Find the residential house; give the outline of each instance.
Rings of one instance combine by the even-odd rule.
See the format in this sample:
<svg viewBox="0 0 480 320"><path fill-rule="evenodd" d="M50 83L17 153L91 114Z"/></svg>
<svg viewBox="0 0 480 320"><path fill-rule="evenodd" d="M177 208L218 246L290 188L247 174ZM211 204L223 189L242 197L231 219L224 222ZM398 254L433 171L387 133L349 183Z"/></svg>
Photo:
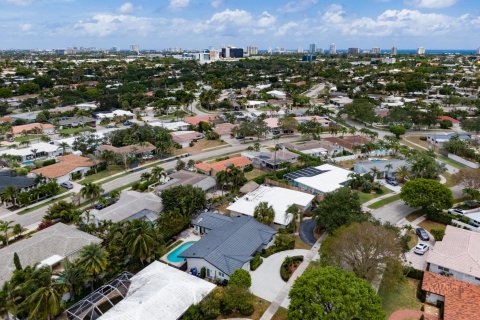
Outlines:
<svg viewBox="0 0 480 320"><path fill-rule="evenodd" d="M226 139L231 138L232 132L235 127L237 127L233 124L229 123L223 123L219 124L216 124L214 128L213 127L213 131L219 135L220 139Z"/></svg>
<svg viewBox="0 0 480 320"><path fill-rule="evenodd" d="M26 148L16 149L8 149L0 151L0 156L5 155L13 156L18 157L19 161L22 166L26 166L33 165L34 160L41 160L54 159L63 153L62 149L55 145L49 143L42 142L33 144Z"/></svg>
<svg viewBox="0 0 480 320"><path fill-rule="evenodd" d="M286 226L290 223L293 217L289 214L285 213L290 205L295 205L303 212L310 210L311 204L315 196L307 193L285 188L262 185L252 192L249 193L237 200L226 209L232 214L230 215L235 215L240 214L254 217L254 211L258 204L262 202L266 202L271 205L275 212L274 223L278 225Z"/></svg>
<svg viewBox="0 0 480 320"><path fill-rule="evenodd" d="M377 160L359 161L354 164L354 172L360 174L372 173L372 170L378 169L378 173L381 178L394 177L397 169L403 166L407 166L406 160L398 159L379 159Z"/></svg>
<svg viewBox="0 0 480 320"><path fill-rule="evenodd" d="M96 115L97 119L101 120L104 119L112 119L118 117L123 117L127 119L133 119L135 116L135 114L130 111L123 110L117 109L119 110L114 110L113 112L103 113L97 113Z"/></svg>
<svg viewBox="0 0 480 320"><path fill-rule="evenodd" d="M239 269L249 270L249 263L256 254L273 243L276 230L257 221L253 217L239 216L220 218L212 218L212 214L206 214L202 213L199 217L192 221L192 224L197 226L197 230L204 230L205 234L202 239L195 243L178 256L187 260L187 269L200 272L205 267L207 278L222 280L228 280L233 273Z"/></svg>
<svg viewBox="0 0 480 320"><path fill-rule="evenodd" d="M137 144L120 147L116 147L109 145L102 145L97 147L96 152L97 154L101 154L104 150L105 151L109 150L118 155L127 155L136 156L151 155L155 153L156 147L149 142L145 142Z"/></svg>
<svg viewBox="0 0 480 320"><path fill-rule="evenodd" d="M190 128L190 124L186 122L182 121L177 121L175 122L150 122L148 123L150 126L161 127L166 129L170 131L182 131L187 130Z"/></svg>
<svg viewBox="0 0 480 320"><path fill-rule="evenodd" d="M328 164L324 164L316 167L309 167L293 172L284 175L284 179L288 181L291 185L314 195L323 195L327 193L332 192L346 185L350 178L351 171Z"/></svg>
<svg viewBox="0 0 480 320"><path fill-rule="evenodd" d="M164 190L175 186L184 185L189 185L200 188L206 192L213 190L216 186L216 182L214 178L206 175L192 172L185 170L182 170L175 172L168 175L168 180L164 183L157 186L155 188L156 193L159 194Z"/></svg>
<svg viewBox="0 0 480 320"><path fill-rule="evenodd" d="M346 96L336 96L330 99L330 103L331 103L340 108L343 108L345 105L353 103L353 100L350 98Z"/></svg>
<svg viewBox="0 0 480 320"><path fill-rule="evenodd" d="M349 151L355 151L355 148L366 144L370 142L371 141L367 138L362 136L356 135L352 136L334 137L328 137L322 138L326 141L328 141L339 146L340 146Z"/></svg>
<svg viewBox="0 0 480 320"><path fill-rule="evenodd" d="M273 170L281 168L284 164L289 163L293 163L297 162L299 155L295 153L289 151L284 148L278 151L266 152L256 152L250 151L242 152L241 155L251 160L255 166L259 167Z"/></svg>
<svg viewBox="0 0 480 320"><path fill-rule="evenodd" d="M200 139L204 138L204 134L199 132L193 131L178 131L174 132L170 132L173 141L181 146L182 148L189 147L191 143Z"/></svg>
<svg viewBox="0 0 480 320"><path fill-rule="evenodd" d="M202 116L198 116L186 117L185 116L184 121L187 123L193 126L196 126L201 122L211 123L218 119L217 118L215 115L206 115Z"/></svg>
<svg viewBox="0 0 480 320"><path fill-rule="evenodd" d="M0 193L2 193L6 188L10 186L14 186L18 193L29 190L36 185L35 179L31 177L22 175L18 175L15 171L8 169L2 169L0 172Z"/></svg>
<svg viewBox="0 0 480 320"><path fill-rule="evenodd" d="M268 91L267 94L275 98L275 99L284 100L287 98L287 94L285 92L277 90L270 90L272 91Z"/></svg>
<svg viewBox="0 0 480 320"><path fill-rule="evenodd" d="M442 241L437 241L432 249L430 249L427 255L427 270L434 273L444 275L460 281L471 283L476 285L480 285L480 249L480 233L459 228L447 225Z"/></svg>
<svg viewBox="0 0 480 320"><path fill-rule="evenodd" d="M18 136L24 134L51 134L54 132L55 128L52 124L44 123L32 123L28 124L15 126L12 126L11 131L12 135L14 136Z"/></svg>
<svg viewBox="0 0 480 320"><path fill-rule="evenodd" d="M0 255L3 259L0 259L0 285L9 280L15 268L13 261L14 253L17 253L23 266L31 266L37 263L54 268L59 265L67 258L72 260L76 258L79 250L85 246L94 243L102 243L101 239L79 230L74 225L66 225L62 223L57 223L47 228L32 234L31 237L13 243L6 247L0 249Z"/></svg>
<svg viewBox="0 0 480 320"><path fill-rule="evenodd" d="M58 126L61 128L83 127L85 126L94 127L95 127L97 121L93 118L85 116L81 116L79 117L63 117L58 120Z"/></svg>
<svg viewBox="0 0 480 320"><path fill-rule="evenodd" d="M479 319L477 306L480 299L480 286L475 285L454 279L454 278L445 276L430 272L424 272L422 284L422 288L426 293L425 301L436 306L440 303L443 305L443 320L468 320Z"/></svg>
<svg viewBox="0 0 480 320"><path fill-rule="evenodd" d="M88 158L72 154L68 154L57 158L58 162L54 164L36 169L32 170L31 173L37 176L41 175L51 180L54 179L59 183L62 183L71 180L74 176L78 175L83 176L85 172L93 168L96 164Z"/></svg>
<svg viewBox="0 0 480 320"><path fill-rule="evenodd" d="M293 150L315 157L323 158L326 157L331 157L344 151L343 147L328 141L322 139L318 141L309 141L297 144L289 143L283 145L288 149Z"/></svg>
<svg viewBox="0 0 480 320"><path fill-rule="evenodd" d="M101 308L91 301L98 301L98 296L102 297L101 293L93 293L97 298L84 299L68 310L69 319L76 319L83 318L86 314L88 319L101 316L97 319L106 320L158 319L167 320L175 320L180 319L190 306L200 303L216 286L212 283L158 261L154 261L134 275L130 275L130 279L125 281L125 285L114 291L121 292L123 288L128 288L124 298L120 292L121 301L109 309ZM99 301L107 301L104 298Z"/></svg>
<svg viewBox="0 0 480 320"><path fill-rule="evenodd" d="M442 147L444 143L449 141L454 138L458 138L458 139L463 141L470 140L471 136L467 134L449 133L436 133L427 136L427 142L433 145L438 147Z"/></svg>
<svg viewBox="0 0 480 320"><path fill-rule="evenodd" d="M439 122L442 121L450 121L452 123L452 127L458 129L460 128L460 121L456 119L449 116L438 116L437 119Z"/></svg>
<svg viewBox="0 0 480 320"><path fill-rule="evenodd" d="M233 166L238 167L241 169L245 168L247 166L252 164L251 160L245 157L241 156L236 156L238 157L234 157L213 163L200 162L195 164L195 168L200 172L213 176L215 176L217 172L223 171Z"/></svg>

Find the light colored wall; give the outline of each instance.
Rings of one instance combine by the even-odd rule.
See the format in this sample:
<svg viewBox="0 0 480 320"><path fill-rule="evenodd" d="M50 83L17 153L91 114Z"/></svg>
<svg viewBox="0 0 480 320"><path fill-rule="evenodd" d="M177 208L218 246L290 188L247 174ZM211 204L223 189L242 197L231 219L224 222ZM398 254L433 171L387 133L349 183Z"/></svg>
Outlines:
<svg viewBox="0 0 480 320"><path fill-rule="evenodd" d="M220 275L221 271L215 267L205 260L204 259L194 258L187 258L187 267L189 271L191 269L196 267L199 273L204 266L206 269L210 269L210 274L212 279L228 280L229 276L225 274L223 274L223 276Z"/></svg>
<svg viewBox="0 0 480 320"><path fill-rule="evenodd" d="M430 292L427 292L425 301L428 303L435 305L437 304L437 301L444 301L444 297Z"/></svg>
<svg viewBox="0 0 480 320"><path fill-rule="evenodd" d="M480 285L480 279L477 280L473 275L470 275L456 271L451 269L447 272L443 270L439 269L439 265L434 264L430 263L429 270L430 271L438 274L447 273L451 275L451 277L457 280L466 282L471 283L475 285Z"/></svg>

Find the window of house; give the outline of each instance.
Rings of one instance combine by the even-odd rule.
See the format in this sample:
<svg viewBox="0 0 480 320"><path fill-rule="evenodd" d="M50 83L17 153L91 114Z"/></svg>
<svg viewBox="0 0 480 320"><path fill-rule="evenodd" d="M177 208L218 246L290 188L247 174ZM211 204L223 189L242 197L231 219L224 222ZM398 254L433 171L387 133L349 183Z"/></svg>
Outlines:
<svg viewBox="0 0 480 320"><path fill-rule="evenodd" d="M206 271L207 277L211 277L211 272L209 268L206 268Z"/></svg>
<svg viewBox="0 0 480 320"><path fill-rule="evenodd" d="M220 272L218 273L219 277L224 277L224 273Z"/></svg>
<svg viewBox="0 0 480 320"><path fill-rule="evenodd" d="M451 271L447 268L445 268L441 266L439 266L438 269L444 271L448 272Z"/></svg>

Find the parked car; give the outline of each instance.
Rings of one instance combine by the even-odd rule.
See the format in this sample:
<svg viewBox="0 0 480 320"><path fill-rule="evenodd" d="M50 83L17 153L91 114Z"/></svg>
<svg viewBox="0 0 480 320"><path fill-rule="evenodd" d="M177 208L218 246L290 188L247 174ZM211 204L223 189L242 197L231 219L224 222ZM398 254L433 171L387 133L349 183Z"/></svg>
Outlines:
<svg viewBox="0 0 480 320"><path fill-rule="evenodd" d="M414 249L414 253L420 255L422 255L426 253L429 249L429 245L424 243L418 243Z"/></svg>
<svg viewBox="0 0 480 320"><path fill-rule="evenodd" d="M430 240L430 238L428 234L425 230L426 229L421 228L417 228L416 231L417 236L421 239L421 240L426 241Z"/></svg>
<svg viewBox="0 0 480 320"><path fill-rule="evenodd" d="M96 210L100 210L109 206L116 202L115 201L113 198L106 198L106 202L104 203L99 202L94 205L94 207Z"/></svg>
<svg viewBox="0 0 480 320"><path fill-rule="evenodd" d="M67 181L62 183L61 182L60 186L65 188L68 189L73 189L74 185L70 182Z"/></svg>
<svg viewBox="0 0 480 320"><path fill-rule="evenodd" d="M141 158L144 160L149 160L154 158L154 156L150 154L151 155L145 155Z"/></svg>
<svg viewBox="0 0 480 320"><path fill-rule="evenodd" d="M452 208L448 210L449 213L459 215L463 215L466 213L461 209Z"/></svg>
<svg viewBox="0 0 480 320"><path fill-rule="evenodd" d="M397 181L392 179L388 179L387 178L386 183L393 186L397 186L399 185Z"/></svg>

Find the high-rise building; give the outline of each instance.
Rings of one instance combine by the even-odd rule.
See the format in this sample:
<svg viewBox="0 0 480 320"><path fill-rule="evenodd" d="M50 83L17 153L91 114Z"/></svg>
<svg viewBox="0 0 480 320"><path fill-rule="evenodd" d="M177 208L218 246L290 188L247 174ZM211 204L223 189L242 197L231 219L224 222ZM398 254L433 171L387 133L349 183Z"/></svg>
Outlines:
<svg viewBox="0 0 480 320"><path fill-rule="evenodd" d="M254 46L247 46L246 50L248 55L257 55L258 53L258 47Z"/></svg>
<svg viewBox="0 0 480 320"><path fill-rule="evenodd" d="M304 51L304 49L302 48L297 48L297 53L303 53Z"/></svg>
<svg viewBox="0 0 480 320"><path fill-rule="evenodd" d="M393 46L391 50L391 55L396 56L398 52L397 47Z"/></svg>
<svg viewBox="0 0 480 320"><path fill-rule="evenodd" d="M137 44L132 44L134 45L130 45L130 51L135 52L137 54L139 54L139 45Z"/></svg>
<svg viewBox="0 0 480 320"><path fill-rule="evenodd" d="M312 53L316 53L316 44L313 43L309 45L309 52Z"/></svg>
<svg viewBox="0 0 480 320"><path fill-rule="evenodd" d="M332 43L330 46L330 48L329 53L333 55L337 54L336 46L335 43Z"/></svg>
<svg viewBox="0 0 480 320"><path fill-rule="evenodd" d="M357 55L361 54L360 53L360 48L348 48L348 54Z"/></svg>
<svg viewBox="0 0 480 320"><path fill-rule="evenodd" d="M480 46L477 50L477 55L480 55Z"/></svg>
<svg viewBox="0 0 480 320"><path fill-rule="evenodd" d="M425 55L426 51L427 50L423 47L419 47L417 50L417 54L420 55Z"/></svg>
<svg viewBox="0 0 480 320"><path fill-rule="evenodd" d="M222 57L225 58L243 58L243 48L230 47L228 46L223 48L222 49Z"/></svg>
<svg viewBox="0 0 480 320"><path fill-rule="evenodd" d="M381 48L377 47L373 48L372 47L371 54L377 55L381 53Z"/></svg>

